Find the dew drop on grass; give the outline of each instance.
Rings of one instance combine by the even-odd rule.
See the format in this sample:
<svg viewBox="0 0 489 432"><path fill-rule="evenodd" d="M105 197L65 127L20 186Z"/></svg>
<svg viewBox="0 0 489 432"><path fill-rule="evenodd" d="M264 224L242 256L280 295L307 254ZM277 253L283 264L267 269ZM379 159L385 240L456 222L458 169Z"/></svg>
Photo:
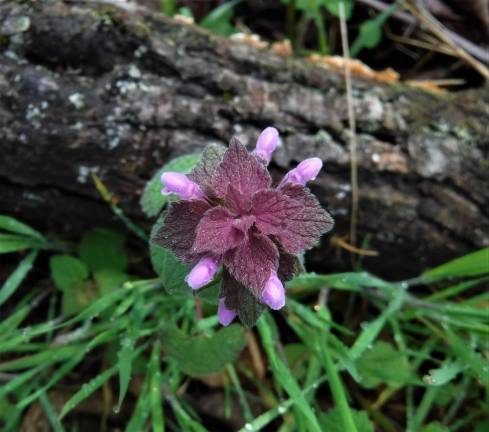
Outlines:
<svg viewBox="0 0 489 432"><path fill-rule="evenodd" d="M119 414L120 410L120 407L116 405L117 406L114 406L112 410L115 414Z"/></svg>
<svg viewBox="0 0 489 432"><path fill-rule="evenodd" d="M252 425L250 423L246 423L244 427L247 431L253 431L254 429Z"/></svg>
<svg viewBox="0 0 489 432"><path fill-rule="evenodd" d="M283 414L287 411L287 407L283 405L279 405L278 408L278 412L279 414Z"/></svg>

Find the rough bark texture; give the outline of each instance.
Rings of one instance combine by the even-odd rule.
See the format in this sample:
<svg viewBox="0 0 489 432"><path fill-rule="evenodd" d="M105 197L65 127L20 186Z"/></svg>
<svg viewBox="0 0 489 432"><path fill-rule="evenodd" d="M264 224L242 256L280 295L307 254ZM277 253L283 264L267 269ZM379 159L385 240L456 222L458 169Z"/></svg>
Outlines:
<svg viewBox="0 0 489 432"><path fill-rule="evenodd" d="M333 235L339 236L348 234L350 201L347 108L343 77L329 70L217 37L193 26L180 25L164 17L137 9L120 8L93 2L30 2L6 1L0 9L0 212L15 215L41 229L70 230L74 236L88 226L115 224L113 216L96 192L89 174L94 171L120 199L120 206L137 220L144 221L137 202L147 179L171 157L199 150L211 142L226 143L234 133L251 146L262 128L273 124L282 132L283 142L273 161L278 175L305 157L317 155L325 161L325 170L312 187L337 222ZM369 237L369 247L378 250L381 256L363 261L368 269L399 277L414 275L427 266L489 244L489 88L443 97L405 86L354 80L355 111L357 120L360 197L359 238ZM322 265L321 270L339 269L333 249L312 253L310 262Z"/></svg>

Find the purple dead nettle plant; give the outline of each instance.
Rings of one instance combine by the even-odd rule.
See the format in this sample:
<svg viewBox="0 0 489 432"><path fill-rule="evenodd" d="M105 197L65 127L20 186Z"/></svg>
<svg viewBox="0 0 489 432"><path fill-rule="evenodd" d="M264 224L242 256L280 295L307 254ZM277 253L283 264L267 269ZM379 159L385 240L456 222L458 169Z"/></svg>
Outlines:
<svg viewBox="0 0 489 432"><path fill-rule="evenodd" d="M283 283L291 279L300 267L297 255L314 246L322 235L333 227L333 219L321 206L305 185L316 177L322 167L320 158L311 158L303 161L294 169L288 172L280 183L273 188L271 176L266 168L279 141L278 130L269 126L260 134L254 151L250 154L237 138L232 138L228 150L221 146L212 145L205 150L201 160L189 175L171 172L164 173L161 179L164 186L162 194L177 194L181 199L170 204L162 227L153 240L162 246L171 250L179 259L194 266L185 279L189 286L196 291L211 282L222 265L223 269L218 310L219 321L223 325L229 325L237 315L245 325L252 326L266 305L273 309L281 309L285 304L285 292Z"/></svg>

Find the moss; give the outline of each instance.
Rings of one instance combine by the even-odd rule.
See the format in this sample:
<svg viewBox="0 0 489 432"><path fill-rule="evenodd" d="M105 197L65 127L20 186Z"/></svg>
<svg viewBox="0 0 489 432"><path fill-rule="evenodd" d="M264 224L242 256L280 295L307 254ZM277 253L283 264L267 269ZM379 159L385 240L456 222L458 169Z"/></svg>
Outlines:
<svg viewBox="0 0 489 432"><path fill-rule="evenodd" d="M139 20L129 21L124 23L127 31L135 35L140 38L146 38L151 32L151 27L142 20L138 19Z"/></svg>
<svg viewBox="0 0 489 432"><path fill-rule="evenodd" d="M139 38L146 38L151 32L151 27L141 19L130 18L126 20L121 15L119 10L112 6L104 5L92 11L94 16L101 21L112 26L116 29L122 30L128 33L133 34Z"/></svg>
<svg viewBox="0 0 489 432"><path fill-rule="evenodd" d="M234 98L234 94L232 92L228 91L224 91L223 94L223 98L226 102L230 103L232 102Z"/></svg>

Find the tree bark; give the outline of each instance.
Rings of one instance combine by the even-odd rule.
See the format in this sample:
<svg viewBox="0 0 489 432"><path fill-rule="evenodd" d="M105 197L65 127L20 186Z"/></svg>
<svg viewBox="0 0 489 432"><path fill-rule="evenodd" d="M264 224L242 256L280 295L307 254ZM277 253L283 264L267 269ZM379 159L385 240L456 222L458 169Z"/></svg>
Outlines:
<svg viewBox="0 0 489 432"><path fill-rule="evenodd" d="M262 128L272 124L280 130L283 144L274 157L273 168L278 176L305 157L320 156L325 163L324 171L311 187L336 220L334 232L309 256L312 267L324 271L348 266L347 254L335 254L329 239L347 235L350 221L350 172L348 118L343 75L300 59L282 58L268 51L215 36L195 26L179 24L160 15L130 5L114 6L112 2L78 2L74 1L22 2L11 0L0 6L0 148L3 162L0 166L0 212L11 214L45 230L70 232L74 237L91 225L115 225L114 217L95 189L89 174L94 171L118 198L120 206L139 223L150 225L141 213L138 202L145 183L158 168L173 157L202 149L211 142L226 143L233 134L251 146ZM364 267L390 277L414 276L424 268L489 244L489 88L442 96L404 85L369 81L357 78L353 80L354 102L357 124L360 209L357 237L381 255L364 259Z"/></svg>

